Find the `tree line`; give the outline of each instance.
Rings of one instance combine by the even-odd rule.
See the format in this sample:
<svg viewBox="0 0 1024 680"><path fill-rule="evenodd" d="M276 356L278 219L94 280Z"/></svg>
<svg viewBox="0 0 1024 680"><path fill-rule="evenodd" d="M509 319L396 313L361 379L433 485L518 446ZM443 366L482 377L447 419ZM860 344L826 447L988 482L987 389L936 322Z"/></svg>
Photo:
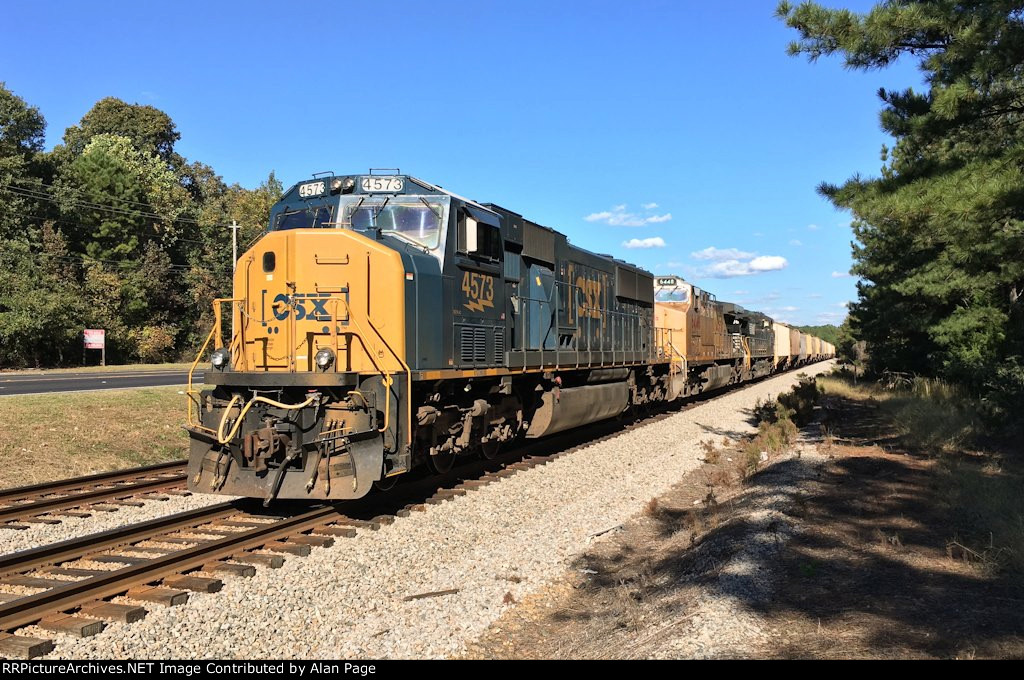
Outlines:
<svg viewBox="0 0 1024 680"><path fill-rule="evenodd" d="M879 177L854 176L842 184L822 183L818 192L853 215L853 273L858 276L858 299L852 306L838 347L849 351L857 340L867 343L867 368L875 372L895 371L945 379L968 389L1001 415L1015 414L1024 403L1024 179L1024 3L1019 0L885 0L865 13L826 8L815 2L780 3L776 15L799 34L789 53L814 59L839 54L847 68L861 70L882 69L902 58L916 61L924 86L896 91L880 90L880 125L895 141L882 149Z"/></svg>
<svg viewBox="0 0 1024 680"><path fill-rule="evenodd" d="M209 165L186 159L174 150L181 136L170 116L156 108L107 98L98 101L49 153L44 150L46 123L42 113L0 83L0 367L69 365L83 362L82 329L105 328L108 360L113 363L188 359L212 324L210 301L231 291L231 222L238 221L240 251L263 231L272 205L283 190L273 173L255 190L226 184Z"/></svg>

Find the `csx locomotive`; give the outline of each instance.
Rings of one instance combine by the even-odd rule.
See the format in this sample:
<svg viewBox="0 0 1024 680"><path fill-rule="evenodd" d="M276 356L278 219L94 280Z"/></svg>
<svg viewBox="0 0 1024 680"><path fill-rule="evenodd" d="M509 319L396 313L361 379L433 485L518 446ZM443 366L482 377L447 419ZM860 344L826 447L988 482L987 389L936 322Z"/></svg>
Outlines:
<svg viewBox="0 0 1024 680"><path fill-rule="evenodd" d="M832 347L756 312L728 304L674 276L655 276L629 263L573 246L562 234L497 205L478 203L406 174L321 175L293 186L271 210L269 229L237 262L232 298L214 301L215 324L193 368L214 344L203 393L189 388L189 487L196 491L273 499L354 499L390 484L422 463L441 473L463 455L494 456L503 444L522 437L535 438L620 415L634 409L738 383L832 355ZM229 309L233 331L226 343L222 338L222 310Z"/></svg>

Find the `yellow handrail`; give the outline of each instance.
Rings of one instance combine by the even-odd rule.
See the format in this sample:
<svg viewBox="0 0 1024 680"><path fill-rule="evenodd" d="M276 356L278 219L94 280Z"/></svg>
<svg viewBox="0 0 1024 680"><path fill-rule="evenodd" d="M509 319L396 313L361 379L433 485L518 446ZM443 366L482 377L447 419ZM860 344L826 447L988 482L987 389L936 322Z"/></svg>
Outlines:
<svg viewBox="0 0 1024 680"><path fill-rule="evenodd" d="M388 429L390 412L390 388L393 382L390 372L380 367L374 358L371 346L363 337L364 333L347 300L341 297L335 299L345 304L348 321L357 327L356 333L366 350L371 362L381 375L387 392L385 407L385 420L384 427L377 430L383 433ZM411 444L411 371L406 363L391 347L367 315L367 321L379 339L402 367L407 377L407 400L408 418L406 432L406 444Z"/></svg>
<svg viewBox="0 0 1024 680"><path fill-rule="evenodd" d="M193 374L206 349L217 330L216 324L211 330L198 353L190 368L188 375L188 383L186 393L188 398L187 411L187 421L189 426L195 429L200 429L211 433L214 431L194 421L192 407L194 402L197 408L201 406L193 396L198 393L193 389Z"/></svg>
<svg viewBox="0 0 1024 680"><path fill-rule="evenodd" d="M204 355L211 340L216 336L217 340L215 348L219 348L223 345L222 338L222 328L221 305L226 302L239 302L240 300L232 298L217 298L212 303L214 314L214 324L197 354L189 370L186 394L188 398L187 411L187 420L189 427L205 431L210 433L214 433L213 429L207 428L193 418L192 407L194 403L197 408L201 406L195 396L198 392L193 389L193 379L195 370ZM245 359L243 351L243 369L245 366ZM241 328L238 336L241 337Z"/></svg>

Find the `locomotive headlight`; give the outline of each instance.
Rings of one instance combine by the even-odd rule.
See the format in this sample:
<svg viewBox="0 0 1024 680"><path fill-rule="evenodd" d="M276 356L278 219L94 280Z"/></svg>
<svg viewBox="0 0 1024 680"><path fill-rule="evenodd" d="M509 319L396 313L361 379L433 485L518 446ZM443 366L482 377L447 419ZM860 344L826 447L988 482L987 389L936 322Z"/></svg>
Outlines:
<svg viewBox="0 0 1024 680"><path fill-rule="evenodd" d="M352 192L355 186L355 180L350 177L345 178L336 178L331 181L331 189L332 193L337 193L339 192L347 194Z"/></svg>
<svg viewBox="0 0 1024 680"><path fill-rule="evenodd" d="M211 356L211 362L214 368L221 370L229 364L230 360L230 352L225 348L222 348L215 350Z"/></svg>
<svg viewBox="0 0 1024 680"><path fill-rule="evenodd" d="M334 354L329 348L321 348L315 355L314 360L317 366L322 370L326 370L334 361Z"/></svg>

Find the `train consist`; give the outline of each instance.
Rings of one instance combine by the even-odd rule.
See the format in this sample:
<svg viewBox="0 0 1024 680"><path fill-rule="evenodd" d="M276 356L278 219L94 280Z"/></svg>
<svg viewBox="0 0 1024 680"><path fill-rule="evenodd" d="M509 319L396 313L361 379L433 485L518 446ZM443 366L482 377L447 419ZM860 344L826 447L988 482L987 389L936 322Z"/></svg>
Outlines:
<svg viewBox="0 0 1024 680"><path fill-rule="evenodd" d="M656 276L626 262L575 247L561 234L499 206L474 202L409 175L322 176L294 185L272 209L268 232L237 261L233 298L213 301L216 323L196 362L214 345L203 393L189 388L189 487L194 491L274 499L354 499L390 484L419 465L446 472L460 455L494 456L502 445L518 438L535 438L793 368L833 356L832 345L737 305L723 302L676 276ZM232 334L223 342L222 310L230 309Z"/></svg>

